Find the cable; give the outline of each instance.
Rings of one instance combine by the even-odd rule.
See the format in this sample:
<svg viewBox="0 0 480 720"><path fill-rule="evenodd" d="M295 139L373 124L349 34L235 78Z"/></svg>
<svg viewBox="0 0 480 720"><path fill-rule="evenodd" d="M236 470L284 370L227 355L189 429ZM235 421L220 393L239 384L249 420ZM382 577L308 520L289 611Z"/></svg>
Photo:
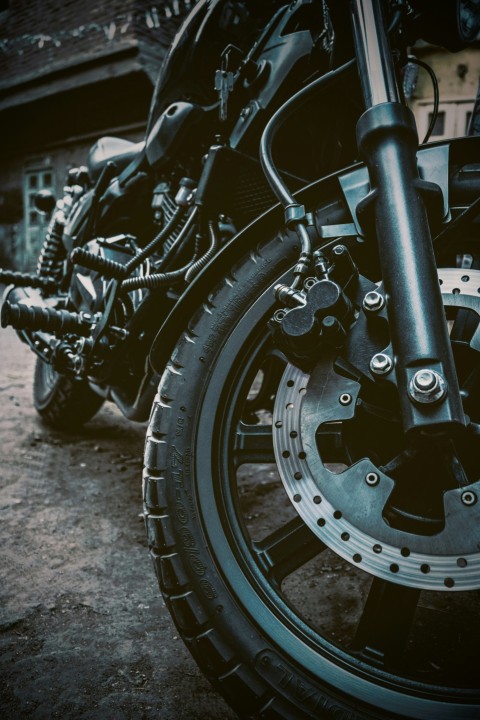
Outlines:
<svg viewBox="0 0 480 720"><path fill-rule="evenodd" d="M268 123L262 135L260 146L260 160L268 181L273 191L282 205L286 207L297 204L293 196L288 189L275 166L272 157L271 149L276 133L280 126L296 109L308 100L311 96L321 89L323 90L356 64L353 59L338 68L317 79L297 92L276 111Z"/></svg>
<svg viewBox="0 0 480 720"><path fill-rule="evenodd" d="M387 31L389 35L393 33L398 27L406 11L406 6L404 0L397 0L394 4L393 12L391 21Z"/></svg>
<svg viewBox="0 0 480 720"><path fill-rule="evenodd" d="M284 182L275 166L272 155L272 146L278 129L292 113L302 105L315 93L326 88L354 66L356 61L353 59L338 68L315 80L297 92L276 111L268 123L262 135L260 146L260 159L263 170L274 193L284 208L286 225L297 232L301 245L301 251L298 263L294 269L295 280L293 286L295 288L299 287L302 279L308 271L312 256L311 241L305 223L305 209L295 199Z"/></svg>
<svg viewBox="0 0 480 720"><path fill-rule="evenodd" d="M128 262L126 263L125 268L128 273L130 273L135 269L140 266L145 259L150 256L155 249L160 244L174 231L185 213L185 209L182 207L178 207L175 211L171 218L153 240L137 255Z"/></svg>
<svg viewBox="0 0 480 720"><path fill-rule="evenodd" d="M175 284L183 280L186 272L194 265L198 253L199 237L198 235L195 243L194 254L192 258L185 266L172 271L161 273L154 273L144 276L126 279L122 281L120 289L122 293L134 291L140 289L148 289L152 290L157 288Z"/></svg>
<svg viewBox="0 0 480 720"><path fill-rule="evenodd" d="M175 254L189 233L196 218L198 213L198 206L196 206L191 213L183 227L169 249L161 260L161 266L165 266L165 265Z"/></svg>
<svg viewBox="0 0 480 720"><path fill-rule="evenodd" d="M434 108L427 132L422 144L427 143L432 133L438 116L439 104L439 87L437 78L434 71L428 64L414 56L409 55L407 58L409 62L417 65L427 71L432 81L434 97Z"/></svg>
<svg viewBox="0 0 480 720"><path fill-rule="evenodd" d="M185 279L187 283L191 281L194 276L205 266L216 253L219 243L214 223L211 221L208 222L208 227L210 239L210 245L204 255L194 262L188 270L185 276Z"/></svg>

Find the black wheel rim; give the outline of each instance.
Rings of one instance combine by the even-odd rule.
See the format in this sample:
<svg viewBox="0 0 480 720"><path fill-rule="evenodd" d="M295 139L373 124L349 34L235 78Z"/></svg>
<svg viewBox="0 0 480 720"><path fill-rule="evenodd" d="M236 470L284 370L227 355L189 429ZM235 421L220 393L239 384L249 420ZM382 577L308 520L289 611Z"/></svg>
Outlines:
<svg viewBox="0 0 480 720"><path fill-rule="evenodd" d="M292 508L272 497L284 489L274 476L274 461L268 413L256 424L245 422L256 402L244 403L258 370L267 355L266 322L271 311L271 291L266 291L247 311L228 338L224 357L237 358L233 368L220 358L213 370L213 380L207 388L203 408L207 409L199 426L197 464L202 506L217 510L204 516L204 529L218 558L218 568L236 596L241 598L248 614L279 648L283 647L307 671L353 696L357 702L364 702L406 717L475 717L480 695L469 675L459 673L453 683L448 671L434 662L451 654L455 642L464 667L475 664L475 648L480 635L478 624L453 623L446 634L446 625L440 623L440 631L432 637L432 624L426 616L445 613L457 620L468 610L471 619L478 615L478 593L464 593L462 614L453 607L459 595L443 594L441 604L431 608L432 597L422 599L419 591L370 578L346 563L335 560L306 527ZM378 656L379 643L387 646L389 658L388 664ZM214 487L200 479L204 472L214 475ZM218 533L226 535L228 543L218 548ZM343 596L343 605L334 613L331 606ZM264 485L255 486L255 473L262 474ZM323 604L330 604L329 611L318 620ZM428 650L420 659L417 652L427 642ZM267 518L267 509L276 516ZM213 454L208 449L213 438ZM409 640L416 633L416 641Z"/></svg>

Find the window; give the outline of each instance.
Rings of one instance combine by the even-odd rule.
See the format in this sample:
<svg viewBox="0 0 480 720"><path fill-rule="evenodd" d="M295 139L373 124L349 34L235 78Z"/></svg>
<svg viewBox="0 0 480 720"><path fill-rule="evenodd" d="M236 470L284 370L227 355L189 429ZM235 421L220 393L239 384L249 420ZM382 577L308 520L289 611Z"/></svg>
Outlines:
<svg viewBox="0 0 480 720"><path fill-rule="evenodd" d="M467 134L470 128L471 119L472 119L473 112L474 111L470 110L466 113L465 129L464 133Z"/></svg>
<svg viewBox="0 0 480 720"><path fill-rule="evenodd" d="M446 138L456 137L465 135L467 132L474 105L473 101L454 101L448 102L440 103L438 115L433 130L430 141L440 140ZM433 114L433 102L420 102L413 108L416 120L420 142L422 142L425 136Z"/></svg>
<svg viewBox="0 0 480 720"><path fill-rule="evenodd" d="M431 135L432 138L445 135L445 111L439 111L437 115L433 129ZM433 112L428 113L428 127L433 119Z"/></svg>

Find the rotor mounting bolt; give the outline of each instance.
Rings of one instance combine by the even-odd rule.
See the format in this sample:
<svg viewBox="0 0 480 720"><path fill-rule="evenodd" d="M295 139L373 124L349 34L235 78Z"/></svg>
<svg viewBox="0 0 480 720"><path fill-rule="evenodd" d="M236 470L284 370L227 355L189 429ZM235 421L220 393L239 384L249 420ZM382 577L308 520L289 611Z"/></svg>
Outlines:
<svg viewBox="0 0 480 720"><path fill-rule="evenodd" d="M475 505L477 501L477 497L475 493L473 491L467 490L462 493L461 498L463 504L467 506L471 506Z"/></svg>
<svg viewBox="0 0 480 720"><path fill-rule="evenodd" d="M380 293L376 291L369 291L365 296L363 300L363 307L365 311L372 312L376 312L382 309L385 303L384 297Z"/></svg>
<svg viewBox="0 0 480 720"><path fill-rule="evenodd" d="M438 373L431 369L427 368L416 371L409 384L409 394L412 400L418 403L432 403L437 402L445 396L447 391L446 383L443 377Z"/></svg>
<svg viewBox="0 0 480 720"><path fill-rule="evenodd" d="M370 368L371 372L375 374L382 375L389 373L393 367L393 361L389 356L384 353L376 353L372 358L370 362Z"/></svg>
<svg viewBox="0 0 480 720"><path fill-rule="evenodd" d="M378 473L374 472L370 472L366 474L365 479L366 484L372 487L376 486L379 483L380 479Z"/></svg>
<svg viewBox="0 0 480 720"><path fill-rule="evenodd" d="M430 391L435 388L438 384L438 379L432 371L428 370L424 370L416 373L413 380L414 385L417 390L426 392Z"/></svg>

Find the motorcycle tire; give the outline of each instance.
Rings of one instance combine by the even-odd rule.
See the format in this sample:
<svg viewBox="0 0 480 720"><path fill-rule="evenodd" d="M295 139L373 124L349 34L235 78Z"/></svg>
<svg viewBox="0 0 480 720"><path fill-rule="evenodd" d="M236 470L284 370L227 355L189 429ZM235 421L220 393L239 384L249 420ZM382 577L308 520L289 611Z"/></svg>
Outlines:
<svg viewBox="0 0 480 720"><path fill-rule="evenodd" d="M179 341L162 378L151 416L146 440L144 482L144 512L149 545L161 591L179 632L201 669L242 718L334 718L338 720L413 718L420 720L473 720L480 711L480 693L471 672L451 685L437 666L433 666L421 648L441 641L445 631L439 619L463 593L425 592L423 604L416 609L417 644L407 643L407 658L390 658L388 665L372 651L359 653L350 640L368 605L369 622L380 619L372 637L395 648L396 630L410 632L413 608L421 591L373 577L330 551L297 515L275 473L271 398L280 376L278 353L270 347L265 327L274 310L273 285L291 280L289 273L299 253L294 240L284 232L265 240L233 268L208 296ZM474 667L478 636L478 592L467 593L468 623L458 630L468 651L458 667ZM447 632L442 660L448 663L453 637ZM252 422L252 410L261 408Z"/></svg>
<svg viewBox="0 0 480 720"><path fill-rule="evenodd" d="M33 391L33 399L35 408L44 422L52 428L61 430L70 431L77 429L93 417L103 404L104 399L92 390L86 381L73 379L57 373L52 366L41 359L37 358L34 372Z"/></svg>

